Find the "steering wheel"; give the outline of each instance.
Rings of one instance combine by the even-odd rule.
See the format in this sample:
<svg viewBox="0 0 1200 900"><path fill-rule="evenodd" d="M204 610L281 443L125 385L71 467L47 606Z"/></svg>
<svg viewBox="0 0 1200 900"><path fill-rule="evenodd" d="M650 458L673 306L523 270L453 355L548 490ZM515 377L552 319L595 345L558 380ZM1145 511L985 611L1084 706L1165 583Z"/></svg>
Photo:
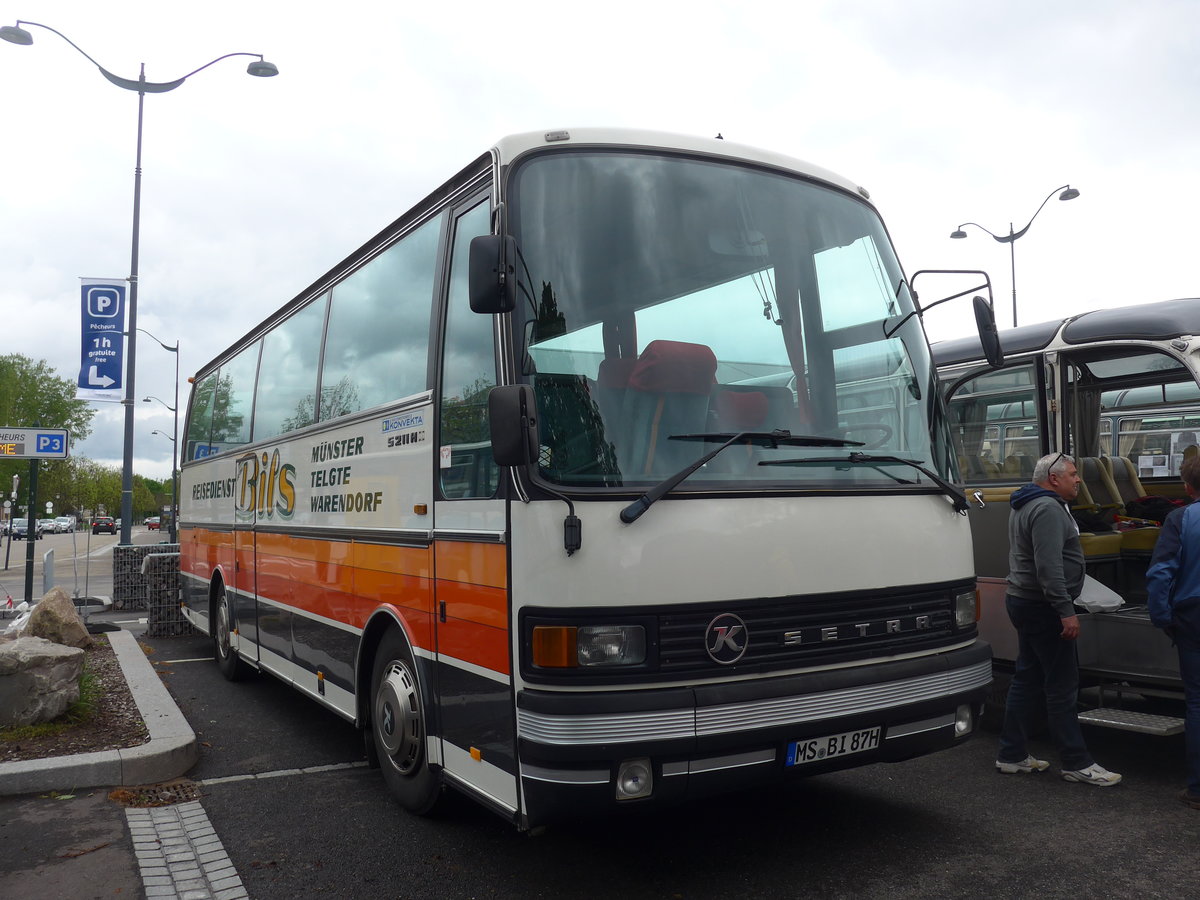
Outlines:
<svg viewBox="0 0 1200 900"><path fill-rule="evenodd" d="M854 425L842 430L848 440L852 433L862 431L877 432L881 435L877 439L865 441L861 450L871 450L879 448L890 441L894 434L894 430L891 426L881 423Z"/></svg>

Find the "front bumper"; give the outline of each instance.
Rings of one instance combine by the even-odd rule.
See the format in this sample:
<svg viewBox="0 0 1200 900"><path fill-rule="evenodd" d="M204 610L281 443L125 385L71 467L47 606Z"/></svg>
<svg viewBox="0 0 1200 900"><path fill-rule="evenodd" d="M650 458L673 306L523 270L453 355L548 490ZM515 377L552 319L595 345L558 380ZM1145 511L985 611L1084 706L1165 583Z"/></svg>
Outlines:
<svg viewBox="0 0 1200 900"><path fill-rule="evenodd" d="M883 761L897 761L951 747L972 733L991 680L991 653L988 644L978 640L968 647L923 657L779 678L655 690L579 693L521 690L516 697L521 784L527 821L530 826L589 811L662 805L748 786ZM784 765L789 742L881 727L879 746L871 750L791 767ZM649 797L617 801L617 777L621 762L635 759L649 760L654 782ZM963 733L954 725L959 708L971 708L971 727Z"/></svg>

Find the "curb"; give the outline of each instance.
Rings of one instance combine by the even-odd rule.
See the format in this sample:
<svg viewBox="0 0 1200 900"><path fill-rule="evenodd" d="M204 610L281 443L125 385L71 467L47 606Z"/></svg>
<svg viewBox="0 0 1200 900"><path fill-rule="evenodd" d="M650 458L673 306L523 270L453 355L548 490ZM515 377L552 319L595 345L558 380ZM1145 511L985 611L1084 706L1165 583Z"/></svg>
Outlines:
<svg viewBox="0 0 1200 900"><path fill-rule="evenodd" d="M0 796L93 787L153 784L181 776L198 761L198 746L195 734L131 632L121 630L108 633L108 637L150 736L150 741L136 747L33 760L0 763Z"/></svg>

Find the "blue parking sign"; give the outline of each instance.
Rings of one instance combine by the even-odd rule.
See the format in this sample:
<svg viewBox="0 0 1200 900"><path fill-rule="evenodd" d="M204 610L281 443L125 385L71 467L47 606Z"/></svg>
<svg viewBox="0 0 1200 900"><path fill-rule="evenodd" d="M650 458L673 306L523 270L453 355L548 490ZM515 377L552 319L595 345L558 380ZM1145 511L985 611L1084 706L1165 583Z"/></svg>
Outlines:
<svg viewBox="0 0 1200 900"><path fill-rule="evenodd" d="M126 284L114 279L86 279L81 279L81 363L77 384L77 396L83 399L117 401L122 400L123 382L123 360L126 296Z"/></svg>

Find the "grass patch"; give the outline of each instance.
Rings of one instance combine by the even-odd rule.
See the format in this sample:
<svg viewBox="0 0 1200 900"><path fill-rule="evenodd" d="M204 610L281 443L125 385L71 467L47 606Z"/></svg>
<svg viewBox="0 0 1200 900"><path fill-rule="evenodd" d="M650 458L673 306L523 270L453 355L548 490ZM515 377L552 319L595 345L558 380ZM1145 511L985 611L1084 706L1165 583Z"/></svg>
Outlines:
<svg viewBox="0 0 1200 900"><path fill-rule="evenodd" d="M100 679L90 671L85 659L84 667L80 677L80 696L65 712L53 721L23 726L8 726L0 727L0 743L28 741L57 735L77 725L88 722L92 717L98 703L104 692L104 687Z"/></svg>

